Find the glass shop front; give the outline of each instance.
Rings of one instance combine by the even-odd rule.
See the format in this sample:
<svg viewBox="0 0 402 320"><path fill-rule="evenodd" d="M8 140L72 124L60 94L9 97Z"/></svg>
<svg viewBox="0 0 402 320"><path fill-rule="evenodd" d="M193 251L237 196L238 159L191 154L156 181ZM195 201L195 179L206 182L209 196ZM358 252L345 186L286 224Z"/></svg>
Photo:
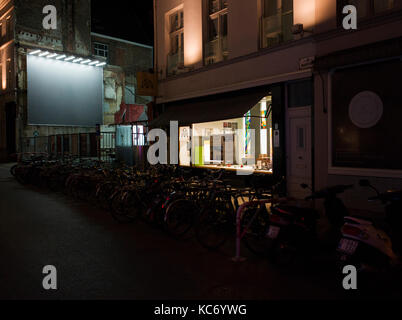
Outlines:
<svg viewBox="0 0 402 320"><path fill-rule="evenodd" d="M256 173L272 174L273 170L274 136L274 131L272 117L272 95L268 95L263 98L242 117L218 121L199 123L179 127L179 157L181 166L191 166L210 169L219 169L253 171Z"/></svg>

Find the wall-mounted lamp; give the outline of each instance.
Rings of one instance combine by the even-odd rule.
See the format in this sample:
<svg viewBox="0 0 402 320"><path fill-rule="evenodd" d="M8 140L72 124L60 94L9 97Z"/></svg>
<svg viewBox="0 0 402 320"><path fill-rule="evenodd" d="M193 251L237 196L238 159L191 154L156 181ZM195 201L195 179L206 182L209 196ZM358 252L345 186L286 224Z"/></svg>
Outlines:
<svg viewBox="0 0 402 320"><path fill-rule="evenodd" d="M294 24L292 27L292 34L294 35L298 35L302 37L306 34L311 34L314 32L311 30L305 29L303 24L299 23L298 24Z"/></svg>

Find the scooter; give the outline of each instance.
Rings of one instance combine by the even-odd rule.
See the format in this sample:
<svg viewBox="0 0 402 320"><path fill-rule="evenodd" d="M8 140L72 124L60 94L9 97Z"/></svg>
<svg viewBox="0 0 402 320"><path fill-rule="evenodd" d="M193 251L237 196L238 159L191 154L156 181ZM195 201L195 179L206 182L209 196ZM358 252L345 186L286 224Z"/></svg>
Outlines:
<svg viewBox="0 0 402 320"><path fill-rule="evenodd" d="M393 249L400 248L400 243L393 243L391 236L396 240L402 227L401 218L402 213L401 198L402 192L392 192L380 193L377 189L372 186L368 180L360 180L360 187L369 187L377 192L377 196L369 198L369 201L382 201L386 206L386 231L377 226L374 222L367 218L363 217L358 217L346 216L344 220L344 224L341 229L341 238L338 246L339 260L342 265L350 264L363 271L377 271L386 270L391 266L396 266L400 264L400 258Z"/></svg>
<svg viewBox="0 0 402 320"><path fill-rule="evenodd" d="M317 223L320 218L320 216L316 210L311 208L301 208L296 206L292 206L279 204L271 207L270 225L267 237L273 241L271 257L274 263L284 265L289 264L294 258L298 251L305 251L308 249L314 248L318 238L317 231ZM343 219L349 213L342 201L337 196L343 193L347 190L353 188L353 185L336 185L338 186L329 187L314 193L305 199L306 201L318 199L324 199L325 213L331 226L334 236L333 246L335 249L339 236L339 230L343 223ZM302 184L302 188L307 189L308 185Z"/></svg>

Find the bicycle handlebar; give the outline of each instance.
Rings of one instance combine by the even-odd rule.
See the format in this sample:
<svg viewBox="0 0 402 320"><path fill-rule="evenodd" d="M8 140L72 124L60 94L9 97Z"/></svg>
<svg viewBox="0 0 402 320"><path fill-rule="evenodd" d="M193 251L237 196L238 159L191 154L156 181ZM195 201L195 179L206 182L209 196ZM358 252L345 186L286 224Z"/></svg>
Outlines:
<svg viewBox="0 0 402 320"><path fill-rule="evenodd" d="M338 185L330 187L329 187L316 192L309 196L304 199L306 200L323 199L340 194L341 194L350 189L354 189L354 185Z"/></svg>

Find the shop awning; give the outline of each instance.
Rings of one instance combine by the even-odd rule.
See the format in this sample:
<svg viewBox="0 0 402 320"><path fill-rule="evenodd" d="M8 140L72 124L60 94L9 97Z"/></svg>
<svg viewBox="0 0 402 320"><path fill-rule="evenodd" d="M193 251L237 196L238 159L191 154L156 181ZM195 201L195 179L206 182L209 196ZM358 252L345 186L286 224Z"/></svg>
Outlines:
<svg viewBox="0 0 402 320"><path fill-rule="evenodd" d="M124 124L131 124L137 122L144 122L148 121L146 106L144 105L138 105L128 104L122 103L119 111L115 113L115 124L123 125Z"/></svg>
<svg viewBox="0 0 402 320"><path fill-rule="evenodd" d="M178 121L180 126L190 125L194 123L200 123L224 120L238 118L242 117L251 109L263 98L269 94L269 88L265 86L216 95L165 104L166 111L160 116L150 123L150 126L154 128L163 128L168 127L171 121Z"/></svg>

